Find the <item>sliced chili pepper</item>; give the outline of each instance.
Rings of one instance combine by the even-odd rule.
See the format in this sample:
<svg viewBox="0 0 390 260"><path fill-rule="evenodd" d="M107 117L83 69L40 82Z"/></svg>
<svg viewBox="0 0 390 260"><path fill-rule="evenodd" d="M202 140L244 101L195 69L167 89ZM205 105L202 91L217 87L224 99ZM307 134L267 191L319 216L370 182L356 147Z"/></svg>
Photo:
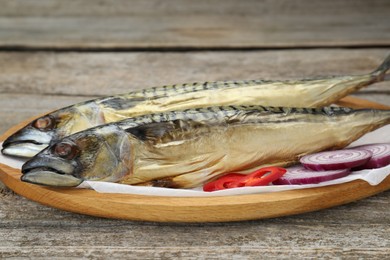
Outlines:
<svg viewBox="0 0 390 260"><path fill-rule="evenodd" d="M245 174L234 173L230 173L226 175L225 175L214 181L207 183L203 186L203 190L208 192L230 188L230 185L235 182L236 182L246 176Z"/></svg>
<svg viewBox="0 0 390 260"><path fill-rule="evenodd" d="M264 186L278 179L286 173L286 169L279 167L266 167L255 171L248 175L236 173L230 173L214 181L208 183L204 185L203 190L206 191L214 191L232 188L244 187L253 186Z"/></svg>
<svg viewBox="0 0 390 260"><path fill-rule="evenodd" d="M283 168L279 167L266 167L255 171L242 179L241 179L237 185L237 187L250 186L264 186L278 179L283 176L286 172L287 170Z"/></svg>

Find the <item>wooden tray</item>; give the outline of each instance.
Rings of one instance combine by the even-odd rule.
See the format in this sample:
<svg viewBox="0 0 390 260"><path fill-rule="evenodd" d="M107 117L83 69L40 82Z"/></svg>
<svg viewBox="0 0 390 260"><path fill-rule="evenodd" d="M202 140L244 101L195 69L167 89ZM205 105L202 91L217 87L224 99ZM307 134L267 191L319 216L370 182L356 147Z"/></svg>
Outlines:
<svg viewBox="0 0 390 260"><path fill-rule="evenodd" d="M51 207L73 212L102 217L146 221L171 222L215 222L249 220L285 216L323 209L347 203L371 196L380 192L390 189L390 175L378 186L371 186L367 182L360 180L347 183L324 187L262 194L242 195L217 197L169 197L116 194L106 194L98 193L92 190L48 188L19 181L21 174L19 170L0 164L0 180L11 189L17 193L29 199ZM363 107L369 107L381 109L389 109L390 107L351 97L346 97L339 104L356 108ZM1 141L33 119L31 119L13 127L0 137Z"/></svg>

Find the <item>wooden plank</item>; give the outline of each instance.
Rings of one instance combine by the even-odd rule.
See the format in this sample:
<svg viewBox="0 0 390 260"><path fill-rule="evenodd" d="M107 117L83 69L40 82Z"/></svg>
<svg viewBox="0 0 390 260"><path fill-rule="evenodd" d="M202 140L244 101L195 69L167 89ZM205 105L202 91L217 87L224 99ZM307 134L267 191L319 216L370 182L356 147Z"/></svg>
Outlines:
<svg viewBox="0 0 390 260"><path fill-rule="evenodd" d="M382 49L331 49L300 50L256 51L246 52L242 51L232 52L197 52L175 53L170 52L152 53L146 52L124 53L69 53L31 52L0 52L0 93L8 93L90 96L111 95L119 93L125 93L137 89L168 84L222 80L255 79L284 79L314 77L320 75L353 75L367 73L375 69L390 52L389 48ZM374 90L380 93L384 93L390 91L389 82L382 82L366 89L368 91Z"/></svg>
<svg viewBox="0 0 390 260"><path fill-rule="evenodd" d="M274 219L233 223L197 224L172 224L142 223L96 218L64 212L39 205L19 197L8 194L2 196L0 206L0 257L7 257L92 257L101 258L114 257L143 258L194 257L201 258L241 256L254 259L261 254L264 258L273 257L319 257L382 258L390 253L388 246L390 241L388 237L390 216L388 208L390 192L385 192L370 198L347 205L326 210L289 217Z"/></svg>
<svg viewBox="0 0 390 260"><path fill-rule="evenodd" d="M172 226L139 225L128 223L99 221L95 220L92 225L83 226L80 221L78 226L73 224L55 228L49 228L48 232L41 233L43 226L20 227L11 232L5 233L3 237L11 240L2 247L3 257L42 257L46 258L55 257L83 257L103 259L107 258L156 259L182 258L187 259L228 259L242 257L246 259L258 259L260 254L264 259L272 258L307 258L311 257L328 258L344 258L385 259L390 252L386 245L388 238L378 226L370 225L358 228L354 225L342 223L344 231L340 230L340 225L332 224L326 226L318 225L260 222L247 223L237 226L232 225ZM11 237L18 232L24 235L24 239ZM300 220L306 223L306 218ZM375 241L379 241L376 246Z"/></svg>
<svg viewBox="0 0 390 260"><path fill-rule="evenodd" d="M86 0L65 1L35 0L30 1L16 0L0 0L0 48L99 49L113 49L122 48L126 49L165 48L171 49L184 48L279 48L325 46L382 46L390 44L390 28L388 16L390 2L386 0L326 1L316 0L296 1L280 0L276 1L236 0L221 1L215 0L182 1L176 0L163 1L159 0L144 1L138 0L128 1L122 0L114 1L104 0L100 1Z"/></svg>

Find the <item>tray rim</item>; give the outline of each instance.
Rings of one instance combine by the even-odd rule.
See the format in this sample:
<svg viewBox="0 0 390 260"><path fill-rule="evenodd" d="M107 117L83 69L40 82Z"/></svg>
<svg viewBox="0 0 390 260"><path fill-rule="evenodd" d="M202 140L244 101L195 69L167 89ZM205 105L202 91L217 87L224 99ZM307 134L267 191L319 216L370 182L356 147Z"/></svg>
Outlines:
<svg viewBox="0 0 390 260"><path fill-rule="evenodd" d="M364 198L390 189L390 175L377 186L372 186L363 180L356 180L351 182L329 186L296 190L257 194L239 195L212 197L171 197L144 195L122 194L105 194L90 190L49 188L19 181L20 171L0 163L0 180L17 194L44 205L72 212L100 217L144 221L171 222L223 222L261 219L291 215L314 211L344 204ZM373 107L381 109L385 109L390 107L365 100L352 97L346 97L339 103L353 107ZM38 116L35 116L12 127L0 137L0 141L4 140L6 137Z"/></svg>

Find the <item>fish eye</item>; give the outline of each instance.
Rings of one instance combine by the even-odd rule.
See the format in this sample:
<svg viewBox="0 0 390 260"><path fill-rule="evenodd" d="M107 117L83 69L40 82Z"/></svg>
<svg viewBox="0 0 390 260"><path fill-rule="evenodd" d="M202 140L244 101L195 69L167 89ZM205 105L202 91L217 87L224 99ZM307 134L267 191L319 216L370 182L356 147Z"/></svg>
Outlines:
<svg viewBox="0 0 390 260"><path fill-rule="evenodd" d="M80 150L79 149L76 145L64 142L59 143L55 144L52 150L53 154L54 154L60 157L68 160L72 160L74 158L78 155Z"/></svg>
<svg viewBox="0 0 390 260"><path fill-rule="evenodd" d="M32 125L36 128L43 131L47 131L53 129L55 124L55 119L51 116L45 116L40 118L39 118L34 121Z"/></svg>

